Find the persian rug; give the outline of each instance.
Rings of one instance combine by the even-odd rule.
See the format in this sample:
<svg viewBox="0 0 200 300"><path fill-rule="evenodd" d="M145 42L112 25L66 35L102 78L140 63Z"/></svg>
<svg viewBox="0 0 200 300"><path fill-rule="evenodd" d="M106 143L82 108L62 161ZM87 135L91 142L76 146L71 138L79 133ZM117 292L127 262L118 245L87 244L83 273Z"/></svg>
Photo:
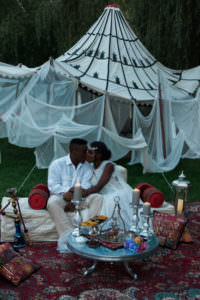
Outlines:
<svg viewBox="0 0 200 300"><path fill-rule="evenodd" d="M34 262L41 265L41 268L24 281L18 287L14 286L8 281L0 276L0 299L7 300L20 300L24 299L35 300L48 299L71 300L131 300L138 299L147 300L151 299L180 300L200 299L200 202L190 203L189 210L189 229L192 235L193 243L186 244L181 242L176 250L159 247L157 251L151 256L135 263L131 265L138 274L138 280L132 279L125 269L123 265L119 263L108 263L100 262L92 273L84 277L82 272L92 265L92 261L78 256L72 253L65 254L61 254L56 251L56 242L35 243L19 250L21 254L30 259Z"/></svg>

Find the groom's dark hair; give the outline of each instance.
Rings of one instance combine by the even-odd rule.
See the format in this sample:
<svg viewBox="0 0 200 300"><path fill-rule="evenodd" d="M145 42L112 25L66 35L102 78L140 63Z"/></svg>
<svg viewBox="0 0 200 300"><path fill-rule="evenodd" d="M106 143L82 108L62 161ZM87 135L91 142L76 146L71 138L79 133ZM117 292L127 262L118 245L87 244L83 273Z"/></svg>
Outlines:
<svg viewBox="0 0 200 300"><path fill-rule="evenodd" d="M87 141L83 139L78 138L74 138L76 139L72 139L70 142L70 146L69 144L70 153L75 147L83 145L87 145Z"/></svg>

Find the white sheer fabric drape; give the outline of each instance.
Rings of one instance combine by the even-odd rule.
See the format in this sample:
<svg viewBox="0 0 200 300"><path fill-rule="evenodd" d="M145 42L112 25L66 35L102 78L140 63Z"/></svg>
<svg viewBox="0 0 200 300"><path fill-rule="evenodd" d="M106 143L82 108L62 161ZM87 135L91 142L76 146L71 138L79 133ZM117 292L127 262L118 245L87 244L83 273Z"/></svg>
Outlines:
<svg viewBox="0 0 200 300"><path fill-rule="evenodd" d="M0 78L0 93L1 97L0 106L1 119L0 124L0 137L8 137L10 143L23 147L35 148L36 163L38 168L47 168L51 161L66 154L70 140L74 138L83 138L91 142L95 140L103 140L111 150L113 162L120 159L130 151L133 153L129 164L142 163L144 172L165 172L174 168L178 163L181 157L194 158L200 157L200 142L199 138L200 126L200 92L197 91L196 97L188 97L187 93L170 85L168 81L159 73L160 93L158 92L149 115L144 116L138 108L134 101L125 100L106 94L93 100L80 98L77 92L78 83L76 79L70 77L60 62L49 61L37 69L22 68L15 78L8 78L8 74ZM132 128L127 133L126 128L130 129L130 120L132 120Z"/></svg>
<svg viewBox="0 0 200 300"><path fill-rule="evenodd" d="M148 145L148 160L146 165L147 169L143 171L156 172L165 172L171 170L176 167L181 157L194 158L200 158L200 141L198 137L200 130L200 107L199 109L200 101L200 93L198 92L195 98L191 97L191 98L186 97L186 93L172 86L163 78L162 73L159 77L161 93L157 95L150 114L145 117L141 114L137 106L134 107L133 124L133 135L140 127L145 140ZM132 158L129 164L133 164L137 162L143 163L142 158L137 151L132 151ZM164 132L162 129L162 122L163 124ZM165 156L164 153L164 148L165 150Z"/></svg>

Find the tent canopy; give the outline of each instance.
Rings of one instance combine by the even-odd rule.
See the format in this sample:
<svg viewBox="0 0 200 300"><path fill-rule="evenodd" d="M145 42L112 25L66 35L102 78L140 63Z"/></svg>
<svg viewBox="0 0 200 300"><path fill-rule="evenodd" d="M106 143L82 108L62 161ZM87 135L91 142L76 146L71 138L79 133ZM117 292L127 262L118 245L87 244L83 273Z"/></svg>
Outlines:
<svg viewBox="0 0 200 300"><path fill-rule="evenodd" d="M185 71L169 69L156 60L144 46L132 30L120 10L116 5L109 5L104 10L102 14L86 33L74 46L56 60L64 63L65 67L71 75L79 79L80 83L103 93L107 92L111 95L113 95L128 99L133 99L144 102L155 99L158 86L157 72L160 70L165 78L172 84L184 90L188 93L193 93L199 84L200 74L200 67Z"/></svg>
<svg viewBox="0 0 200 300"><path fill-rule="evenodd" d="M166 68L153 57L142 44L128 25L118 7L114 6L107 6L100 17L84 36L69 50L63 55L55 60L51 59L39 67L30 69L23 65L13 66L1 63L0 68L0 137L8 137L10 143L23 147L35 148L36 163L39 168L46 168L55 159L64 155L68 149L70 139L78 137L84 138L90 142L97 140L104 141L111 150L112 154L112 160L118 160L131 151L132 154L130 164L141 163L145 171L154 172L162 172L172 170L178 163L181 157L194 158L200 157L200 142L199 138L200 126L200 92L199 88L200 76L200 67L183 71ZM102 95L91 100L85 93L85 99L78 99L79 93L78 88L79 84L100 92ZM149 115L144 116L135 104L135 101L143 102L152 101L152 109ZM129 135L124 136L123 129L129 120Z"/></svg>

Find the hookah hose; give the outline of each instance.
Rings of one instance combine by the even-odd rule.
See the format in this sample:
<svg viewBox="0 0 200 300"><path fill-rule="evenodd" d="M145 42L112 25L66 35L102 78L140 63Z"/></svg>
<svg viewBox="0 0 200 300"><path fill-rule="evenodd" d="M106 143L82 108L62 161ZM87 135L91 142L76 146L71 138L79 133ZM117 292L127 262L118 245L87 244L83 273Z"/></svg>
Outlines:
<svg viewBox="0 0 200 300"><path fill-rule="evenodd" d="M3 211L10 205L10 199L7 204L0 210L0 214L2 215L6 215L7 214Z"/></svg>
<svg viewBox="0 0 200 300"><path fill-rule="evenodd" d="M7 204L0 210L0 215L1 215L15 219L15 217L3 211L10 205L10 200L12 199L9 199Z"/></svg>

